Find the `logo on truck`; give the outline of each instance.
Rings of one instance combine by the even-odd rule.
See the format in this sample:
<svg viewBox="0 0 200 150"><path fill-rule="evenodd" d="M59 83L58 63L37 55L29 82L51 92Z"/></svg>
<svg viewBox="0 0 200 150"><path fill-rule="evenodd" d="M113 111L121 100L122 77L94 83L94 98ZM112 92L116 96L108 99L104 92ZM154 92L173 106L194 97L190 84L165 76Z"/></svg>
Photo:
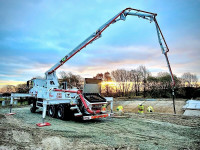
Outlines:
<svg viewBox="0 0 200 150"><path fill-rule="evenodd" d="M57 98L62 98L62 93L57 93Z"/></svg>

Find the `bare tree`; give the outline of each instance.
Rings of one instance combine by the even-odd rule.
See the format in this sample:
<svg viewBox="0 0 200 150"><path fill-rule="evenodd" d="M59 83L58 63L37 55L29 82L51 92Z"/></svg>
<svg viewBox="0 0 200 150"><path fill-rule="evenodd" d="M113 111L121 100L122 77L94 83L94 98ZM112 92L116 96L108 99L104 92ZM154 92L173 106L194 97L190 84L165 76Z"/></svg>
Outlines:
<svg viewBox="0 0 200 150"><path fill-rule="evenodd" d="M61 73L60 71L61 80L59 81L63 82L67 82L67 85L74 86L75 87L79 87L77 88L81 87L82 77L81 76L72 74L71 72L67 73L63 71Z"/></svg>
<svg viewBox="0 0 200 150"><path fill-rule="evenodd" d="M181 76L184 82L186 82L188 85L188 87L191 87L196 85L198 81L198 79L196 75L189 72L188 72L186 73L185 73Z"/></svg>
<svg viewBox="0 0 200 150"><path fill-rule="evenodd" d="M139 96L140 88L141 78L141 74L138 70L134 69L130 71L130 81L133 82L133 86L132 89L135 89L135 95L138 96Z"/></svg>
<svg viewBox="0 0 200 150"><path fill-rule="evenodd" d="M92 78L97 79L99 79L103 80L103 76L104 78L103 73L99 73L94 77Z"/></svg>
<svg viewBox="0 0 200 150"><path fill-rule="evenodd" d="M28 89L27 84L18 84L16 87L16 92L21 93L28 93L29 91L29 87Z"/></svg>
<svg viewBox="0 0 200 150"><path fill-rule="evenodd" d="M105 72L103 76L104 81L108 82L112 81L111 78L111 76L109 72ZM109 83L105 84L105 89L107 97L109 94L109 93L113 93L112 92L110 89L110 85L108 84Z"/></svg>
<svg viewBox="0 0 200 150"><path fill-rule="evenodd" d="M104 75L104 81L108 81L106 82L112 81L111 76L109 72L105 72Z"/></svg>
<svg viewBox="0 0 200 150"><path fill-rule="evenodd" d="M143 85L143 96L146 97L146 93L147 83L147 78L149 77L150 73L148 69L144 66L139 66L138 69L137 69L140 74Z"/></svg>
<svg viewBox="0 0 200 150"><path fill-rule="evenodd" d="M1 93L9 93L16 92L16 87L13 85L5 85L7 86L3 86L0 90Z"/></svg>
<svg viewBox="0 0 200 150"><path fill-rule="evenodd" d="M66 72L65 71L61 71L59 74L61 78L63 81L66 80L67 80L68 76Z"/></svg>
<svg viewBox="0 0 200 150"><path fill-rule="evenodd" d="M127 95L130 88L130 71L128 71L123 69L119 69L111 72L113 78L117 83L118 81L119 87L119 88L117 92L118 92L122 93L122 97L123 96Z"/></svg>

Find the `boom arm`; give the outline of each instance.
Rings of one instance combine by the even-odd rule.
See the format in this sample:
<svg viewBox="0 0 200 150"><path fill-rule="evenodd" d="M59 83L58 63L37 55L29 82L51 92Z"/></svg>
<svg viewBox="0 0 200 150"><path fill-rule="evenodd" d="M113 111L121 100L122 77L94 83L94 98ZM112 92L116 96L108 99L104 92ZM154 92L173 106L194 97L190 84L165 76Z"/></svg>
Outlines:
<svg viewBox="0 0 200 150"><path fill-rule="evenodd" d="M99 28L96 31L80 44L64 57L56 64L45 73L46 75L47 76L53 73L61 66L72 57L77 53L84 48L89 44L101 37L101 33L110 25L120 20L125 20L128 15L137 16L140 18L146 19L150 21L150 22L154 21L155 23L158 39L161 49L162 52L165 56L167 63L168 67L171 77L173 88L175 85L175 83L173 75L168 58L167 53L168 51L169 53L169 49L166 42L164 37L158 24L156 18L157 14L140 10L131 8L127 8L125 9L116 15L104 24Z"/></svg>

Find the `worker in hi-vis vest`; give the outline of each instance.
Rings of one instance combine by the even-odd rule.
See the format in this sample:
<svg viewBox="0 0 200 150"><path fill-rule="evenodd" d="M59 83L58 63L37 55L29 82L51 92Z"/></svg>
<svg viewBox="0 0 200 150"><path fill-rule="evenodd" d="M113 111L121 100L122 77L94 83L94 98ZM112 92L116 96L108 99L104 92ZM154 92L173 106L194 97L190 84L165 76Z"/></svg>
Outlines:
<svg viewBox="0 0 200 150"><path fill-rule="evenodd" d="M118 106L117 109L118 110L116 111L123 112L123 106Z"/></svg>
<svg viewBox="0 0 200 150"><path fill-rule="evenodd" d="M102 111L106 111L106 105L105 103L102 107Z"/></svg>
<svg viewBox="0 0 200 150"><path fill-rule="evenodd" d="M141 104L139 104L138 107L138 112L139 114L143 114L144 112L144 106Z"/></svg>
<svg viewBox="0 0 200 150"><path fill-rule="evenodd" d="M148 112L154 112L154 110L152 106L148 106L147 111Z"/></svg>

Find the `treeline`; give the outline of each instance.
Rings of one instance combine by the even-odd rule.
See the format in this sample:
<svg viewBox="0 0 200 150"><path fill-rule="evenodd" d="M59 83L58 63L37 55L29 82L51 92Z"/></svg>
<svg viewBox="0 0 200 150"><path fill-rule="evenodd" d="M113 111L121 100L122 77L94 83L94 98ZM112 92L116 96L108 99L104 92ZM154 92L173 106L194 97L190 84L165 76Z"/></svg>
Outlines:
<svg viewBox="0 0 200 150"><path fill-rule="evenodd" d="M23 83L25 84L19 84L16 86L12 85L8 85L1 88L0 89L0 93L3 93L3 96L10 96L10 93L16 93L14 92L19 93L28 93L29 91L29 87L28 89L27 84Z"/></svg>
<svg viewBox="0 0 200 150"><path fill-rule="evenodd" d="M149 70L144 66L140 66L137 68L132 70L118 69L111 72L99 73L92 78L99 79L103 80L102 87L102 93L104 96L123 97L128 97L159 98L170 98L172 93L171 84L171 77L169 73L165 72L161 72L156 75L158 76L153 76ZM175 96L178 98L193 98L200 97L200 90L197 75L187 72L180 77L174 76L175 84L176 82L175 89ZM67 73L63 71L59 73L59 83L67 82L68 88L77 87L81 90L83 87L84 79L80 75L76 75L71 72ZM9 93L13 92L22 93L27 93L29 90L25 84L20 84L16 86L9 85L0 89L0 93Z"/></svg>
<svg viewBox="0 0 200 150"><path fill-rule="evenodd" d="M103 79L101 80L106 81L104 84L104 89L102 89L102 93L103 92L105 96L109 96L120 97L120 96L127 97L142 97L147 98L145 97L156 98L170 98L172 93L171 78L170 74L166 72L161 72L156 75L158 76L152 76L151 72L144 66L139 66L138 68L131 70L120 69L112 71L113 72L98 73L94 78L99 79ZM196 75L188 72L189 73L184 73L179 79L176 75L172 75L174 76L175 84L176 82L175 89L176 97L179 98L193 98L200 97L200 91L198 83L198 79Z"/></svg>

